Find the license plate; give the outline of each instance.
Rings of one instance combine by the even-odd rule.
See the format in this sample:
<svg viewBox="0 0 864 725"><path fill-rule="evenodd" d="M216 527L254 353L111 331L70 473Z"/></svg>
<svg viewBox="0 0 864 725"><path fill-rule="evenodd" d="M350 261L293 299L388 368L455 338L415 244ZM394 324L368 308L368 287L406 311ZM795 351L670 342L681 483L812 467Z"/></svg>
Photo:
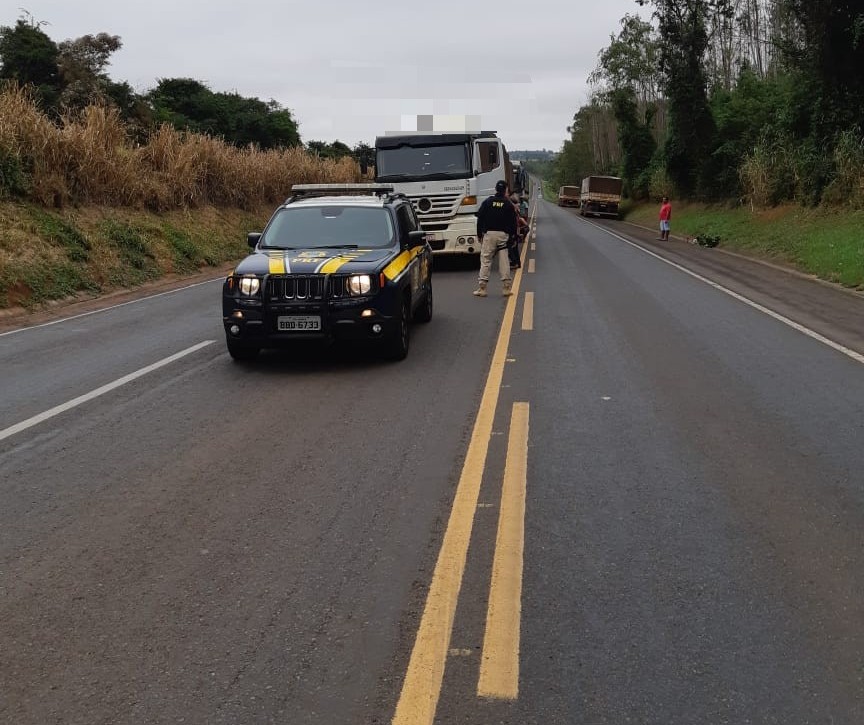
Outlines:
<svg viewBox="0 0 864 725"><path fill-rule="evenodd" d="M320 316L280 316L277 320L277 326L279 331L321 331L321 320Z"/></svg>

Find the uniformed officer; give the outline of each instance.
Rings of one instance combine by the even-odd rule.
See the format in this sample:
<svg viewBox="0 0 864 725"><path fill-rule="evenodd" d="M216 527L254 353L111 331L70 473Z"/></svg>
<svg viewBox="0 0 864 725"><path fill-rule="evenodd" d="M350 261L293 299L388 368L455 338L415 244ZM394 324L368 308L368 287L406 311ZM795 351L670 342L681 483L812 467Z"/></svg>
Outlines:
<svg viewBox="0 0 864 725"><path fill-rule="evenodd" d="M477 213L477 229L478 237L481 241L481 263L478 288L472 293L477 297L486 297L489 278L494 257L497 255L499 271L503 287L502 294L509 297L512 293L512 281L508 253L508 239L517 232L517 213L514 206L507 196L507 183L501 179L495 186L496 196L489 197L484 201Z"/></svg>

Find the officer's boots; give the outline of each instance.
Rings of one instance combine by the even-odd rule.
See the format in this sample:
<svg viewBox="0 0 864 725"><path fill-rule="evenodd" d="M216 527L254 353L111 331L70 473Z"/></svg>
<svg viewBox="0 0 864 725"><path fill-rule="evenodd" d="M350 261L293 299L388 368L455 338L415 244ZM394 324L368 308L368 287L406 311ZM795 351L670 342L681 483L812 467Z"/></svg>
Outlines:
<svg viewBox="0 0 864 725"><path fill-rule="evenodd" d="M512 296L512 280L506 279L508 280L503 280L502 296Z"/></svg>
<svg viewBox="0 0 864 725"><path fill-rule="evenodd" d="M488 293L487 292L487 281L480 281L477 289L473 291L473 295L480 297L487 297Z"/></svg>

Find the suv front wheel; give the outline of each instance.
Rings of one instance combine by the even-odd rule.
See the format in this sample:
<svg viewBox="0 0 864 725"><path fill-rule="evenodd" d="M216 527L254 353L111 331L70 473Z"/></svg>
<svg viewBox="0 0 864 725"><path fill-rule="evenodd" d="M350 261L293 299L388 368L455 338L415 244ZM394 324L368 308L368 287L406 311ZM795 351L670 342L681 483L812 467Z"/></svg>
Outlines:
<svg viewBox="0 0 864 725"><path fill-rule="evenodd" d="M426 323L432 320L433 313L433 295L431 283L430 282L422 303L415 312L414 317L414 321L421 323Z"/></svg>
<svg viewBox="0 0 864 725"><path fill-rule="evenodd" d="M410 300L406 297L402 302L398 316L395 320L395 328L392 332L391 338L386 342L385 355L388 359L395 360L402 360L407 356L410 343Z"/></svg>
<svg viewBox="0 0 864 725"><path fill-rule="evenodd" d="M227 337L226 341L229 354L235 361L249 361L255 359L260 351L259 347L250 345Z"/></svg>

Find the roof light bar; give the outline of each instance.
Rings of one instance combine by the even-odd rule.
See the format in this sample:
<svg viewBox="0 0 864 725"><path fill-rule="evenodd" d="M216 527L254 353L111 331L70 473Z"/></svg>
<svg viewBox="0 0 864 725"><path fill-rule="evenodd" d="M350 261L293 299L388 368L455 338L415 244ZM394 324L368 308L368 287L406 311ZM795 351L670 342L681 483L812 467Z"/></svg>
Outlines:
<svg viewBox="0 0 864 725"><path fill-rule="evenodd" d="M292 198L298 198L314 196L368 195L373 194L381 196L394 193L394 187L390 185L372 183L358 184L296 184L291 187Z"/></svg>

